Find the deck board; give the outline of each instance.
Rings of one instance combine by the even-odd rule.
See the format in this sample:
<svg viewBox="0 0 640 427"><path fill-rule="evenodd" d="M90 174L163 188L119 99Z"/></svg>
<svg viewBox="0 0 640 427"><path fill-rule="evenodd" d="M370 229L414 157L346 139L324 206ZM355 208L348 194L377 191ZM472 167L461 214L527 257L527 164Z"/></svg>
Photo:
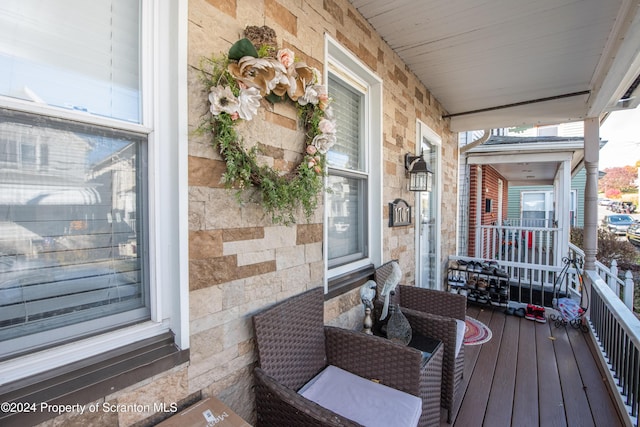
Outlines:
<svg viewBox="0 0 640 427"><path fill-rule="evenodd" d="M575 358L578 365L593 419L595 426L624 425L617 410L614 402L608 391L608 386L604 377L592 354L592 350L585 340L582 332L574 329L568 329L568 336L574 351Z"/></svg>
<svg viewBox="0 0 640 427"><path fill-rule="evenodd" d="M578 425L582 427L589 427L594 425L587 397L584 392L584 388L573 350L569 341L567 330L563 327L558 329L551 325L551 332L555 338L554 345L558 367L558 372L562 388L564 406L567 422L571 426Z"/></svg>
<svg viewBox="0 0 640 427"><path fill-rule="evenodd" d="M512 321L511 323L518 325L519 333L517 369L515 385L515 391L512 418L512 425L518 425L524 427L534 427L539 425L537 366L536 359L535 344L535 322L526 321Z"/></svg>
<svg viewBox="0 0 640 427"><path fill-rule="evenodd" d="M514 322L506 322L506 318L502 313L496 314L492 317L489 327L498 334L498 328L502 326L502 333L500 343L500 349L497 359L497 364L484 421L485 425L500 426L507 426L511 424L511 418L516 374L519 338L519 325Z"/></svg>
<svg viewBox="0 0 640 427"><path fill-rule="evenodd" d="M473 374L469 380L466 393L456 420L461 425L470 427L477 426L482 426L485 413L488 402L489 392L496 367L496 362L500 341L500 334L494 339L490 340L488 343L478 346L480 350ZM490 323L492 312L484 310L480 312L477 319L486 324Z"/></svg>
<svg viewBox="0 0 640 427"><path fill-rule="evenodd" d="M623 426L622 420L609 390L608 385L592 353L592 345L588 335L570 328L557 328L550 322L543 324L505 314L501 311L481 308L469 304L467 315L476 318L490 327L493 337L487 344L465 347L465 370L463 380L452 412L453 426L463 427L486 426L550 427L557 426ZM450 426L446 422L446 412L442 410L441 426Z"/></svg>

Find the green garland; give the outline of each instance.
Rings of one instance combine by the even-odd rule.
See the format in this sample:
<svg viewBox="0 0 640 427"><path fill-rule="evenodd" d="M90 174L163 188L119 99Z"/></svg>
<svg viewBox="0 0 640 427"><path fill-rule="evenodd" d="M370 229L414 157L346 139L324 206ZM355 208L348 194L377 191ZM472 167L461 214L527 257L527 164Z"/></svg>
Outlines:
<svg viewBox="0 0 640 427"><path fill-rule="evenodd" d="M201 79L209 93L210 111L199 128L200 132L212 134L212 144L222 156L226 164L227 169L222 178L226 188L236 188L239 200L243 190L253 186L259 193L264 210L271 215L273 222L288 225L297 222L294 213L301 207L308 222L317 207L319 194L322 190L327 151L335 141L335 126L325 86L320 84L320 73L302 62L295 62L291 51L287 49L279 50L274 58L268 55L273 49L260 47L256 49L248 39L241 39L233 45L227 55L201 59ZM252 120L264 98L270 102L295 102L298 112L298 118L305 132L305 148L302 161L290 173L283 173L265 165L260 165L257 159L258 150L255 146L249 150L244 149L243 140L234 127L241 120Z"/></svg>

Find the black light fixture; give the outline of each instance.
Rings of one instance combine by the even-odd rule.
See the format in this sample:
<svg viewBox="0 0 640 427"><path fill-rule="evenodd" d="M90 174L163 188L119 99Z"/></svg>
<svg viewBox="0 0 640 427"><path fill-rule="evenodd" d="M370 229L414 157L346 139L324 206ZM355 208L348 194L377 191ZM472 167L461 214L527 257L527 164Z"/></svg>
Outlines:
<svg viewBox="0 0 640 427"><path fill-rule="evenodd" d="M418 156L414 156L408 153L405 156L405 169L407 170L410 179L409 184L409 191L425 191L430 192L432 189L432 179L433 173L425 161L422 153Z"/></svg>

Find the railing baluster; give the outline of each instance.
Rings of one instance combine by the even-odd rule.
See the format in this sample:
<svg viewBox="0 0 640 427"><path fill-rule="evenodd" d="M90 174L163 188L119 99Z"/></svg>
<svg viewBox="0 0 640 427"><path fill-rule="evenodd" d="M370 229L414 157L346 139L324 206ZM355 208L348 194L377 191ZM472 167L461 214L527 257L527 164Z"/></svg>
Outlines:
<svg viewBox="0 0 640 427"><path fill-rule="evenodd" d="M617 391L620 397L620 402L626 406L629 416L629 420L638 425L640 401L640 321L635 316L624 304L604 280L594 272L586 272L591 284L589 322L605 361L607 361L612 382L618 385Z"/></svg>

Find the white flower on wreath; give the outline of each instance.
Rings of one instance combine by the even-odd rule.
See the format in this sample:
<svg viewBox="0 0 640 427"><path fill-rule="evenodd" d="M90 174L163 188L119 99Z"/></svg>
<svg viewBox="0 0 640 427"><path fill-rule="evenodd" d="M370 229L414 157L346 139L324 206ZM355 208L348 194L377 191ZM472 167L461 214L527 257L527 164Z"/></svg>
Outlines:
<svg viewBox="0 0 640 427"><path fill-rule="evenodd" d="M277 52L276 57L280 63L284 65L285 68L289 68L294 62L295 56L294 52L289 49L285 48L284 48L282 49L281 49Z"/></svg>
<svg viewBox="0 0 640 427"><path fill-rule="evenodd" d="M336 125L335 121L322 118L324 119L321 119L318 125L318 129L324 134L335 134L336 130Z"/></svg>
<svg viewBox="0 0 640 427"><path fill-rule="evenodd" d="M318 152L322 154L326 154L335 143L336 142L336 138L334 134L323 134L316 135L311 143L316 147Z"/></svg>
<svg viewBox="0 0 640 427"><path fill-rule="evenodd" d="M300 105L305 105L309 103L316 105L320 102L321 95L326 95L326 88L322 85L308 85L305 89L304 95L297 100Z"/></svg>
<svg viewBox="0 0 640 427"><path fill-rule="evenodd" d="M209 94L210 108L211 113L216 116L223 112L230 114L236 112L240 104L238 100L232 92L230 87L224 87L217 85L219 86L212 87Z"/></svg>
<svg viewBox="0 0 640 427"><path fill-rule="evenodd" d="M237 111L238 114L241 119L249 121L257 114L258 109L260 105L260 101L261 97L259 88L251 87L246 89L241 90L238 98L239 104Z"/></svg>

